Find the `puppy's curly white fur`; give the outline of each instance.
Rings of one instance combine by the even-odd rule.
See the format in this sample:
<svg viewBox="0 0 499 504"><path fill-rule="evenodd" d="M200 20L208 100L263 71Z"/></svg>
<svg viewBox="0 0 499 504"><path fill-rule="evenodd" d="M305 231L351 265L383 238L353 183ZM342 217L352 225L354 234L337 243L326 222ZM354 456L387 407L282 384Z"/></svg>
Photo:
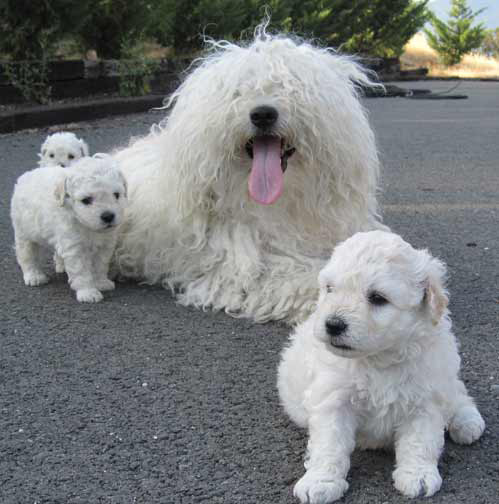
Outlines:
<svg viewBox="0 0 499 504"><path fill-rule="evenodd" d="M96 302L102 299L101 291L114 289L114 284L107 276L111 257L115 247L118 227L121 223L126 202L126 185L124 177L110 158L87 158L82 159L69 168L55 167L50 169L38 168L21 175L16 184L11 203L11 216L15 234L16 257L23 273L25 284L35 286L48 282L48 277L43 271L41 261L41 248L48 247L55 251L54 259L58 273L66 270L71 288L75 290L78 301L87 302Z"/></svg>
<svg viewBox="0 0 499 504"><path fill-rule="evenodd" d="M84 140L77 137L74 133L68 132L57 132L47 137L41 147L39 166L42 167L56 166L67 167L80 159L89 155L89 149L87 144Z"/></svg>
<svg viewBox="0 0 499 504"><path fill-rule="evenodd" d="M358 84L373 85L363 69L352 59L298 40L268 34L260 27L253 42L247 45L237 45L226 42L211 42L212 53L197 63L170 100L174 105L168 118L148 135L115 154L129 182L131 201L117 252L116 261L123 275L145 280L150 283L160 282L179 291L179 300L183 303L227 312L259 321L274 319L299 320L313 308L317 291L314 278L329 256L332 245L358 231L382 227L378 220L376 197L379 165L374 136L358 96Z"/></svg>
<svg viewBox="0 0 499 504"><path fill-rule="evenodd" d="M294 493L303 504L326 504L339 499L349 487L346 478L350 465L350 455L356 445L362 448L395 447L396 468L393 474L395 487L406 496L432 495L439 490L442 481L437 466L444 443L444 430L448 428L451 438L457 443L468 444L478 439L484 430L484 422L459 376L460 361L447 307L448 299L443 283L445 266L425 250L416 250L397 235L381 231L355 234L336 248L331 259L319 275L320 294L316 311L292 333L289 347L284 350L278 372L278 387L281 400L288 415L299 425L308 428L309 436L305 475L295 484Z"/></svg>

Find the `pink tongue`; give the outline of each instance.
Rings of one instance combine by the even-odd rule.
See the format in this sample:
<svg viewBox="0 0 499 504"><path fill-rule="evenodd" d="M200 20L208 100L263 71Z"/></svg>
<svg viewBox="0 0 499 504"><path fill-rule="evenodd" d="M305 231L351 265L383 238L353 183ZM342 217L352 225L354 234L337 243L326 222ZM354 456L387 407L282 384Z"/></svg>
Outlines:
<svg viewBox="0 0 499 504"><path fill-rule="evenodd" d="M272 204L281 196L283 187L283 177L280 154L281 148L281 141L280 137L266 136L255 137L253 141L253 157L252 168L249 180L249 192L252 199L257 202L263 204Z"/></svg>

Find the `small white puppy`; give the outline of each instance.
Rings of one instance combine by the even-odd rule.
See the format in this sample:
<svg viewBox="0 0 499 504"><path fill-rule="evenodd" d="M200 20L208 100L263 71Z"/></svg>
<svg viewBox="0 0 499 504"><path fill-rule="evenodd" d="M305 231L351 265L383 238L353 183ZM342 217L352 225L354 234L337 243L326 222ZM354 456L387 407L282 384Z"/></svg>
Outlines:
<svg viewBox="0 0 499 504"><path fill-rule="evenodd" d="M88 146L84 140L78 138L74 133L68 132L57 132L47 137L41 147L39 167L57 166L68 167L80 158L85 157L89 155L89 150Z"/></svg>
<svg viewBox="0 0 499 504"><path fill-rule="evenodd" d="M15 234L15 246L17 260L22 270L26 285L35 286L48 282L48 278L42 270L40 248L45 246L55 250L56 271L67 271L70 287L75 290L79 302L99 302L103 297L100 291L112 290L115 284L107 278L111 256L115 248L118 228L122 220L126 199L126 184L123 175L110 158L85 157L69 168L55 167L49 170L38 168L21 175L16 184L11 203L11 216Z"/></svg>
<svg viewBox="0 0 499 504"><path fill-rule="evenodd" d="M407 497L430 496L439 490L442 482L437 465L444 443L444 432L447 427L454 442L468 444L479 439L486 425L459 377L460 360L447 309L448 300L444 285L445 266L425 250L416 250L397 235L382 230L356 234L336 247L330 261L319 274L320 291L317 309L291 336L290 345L284 350L278 372L278 389L285 411L298 425L308 428L309 438L304 476L294 486L294 494L302 503L325 504L340 499L348 488L346 479L350 464L350 456L356 445L362 448L395 447L396 468L393 474L394 486Z"/></svg>

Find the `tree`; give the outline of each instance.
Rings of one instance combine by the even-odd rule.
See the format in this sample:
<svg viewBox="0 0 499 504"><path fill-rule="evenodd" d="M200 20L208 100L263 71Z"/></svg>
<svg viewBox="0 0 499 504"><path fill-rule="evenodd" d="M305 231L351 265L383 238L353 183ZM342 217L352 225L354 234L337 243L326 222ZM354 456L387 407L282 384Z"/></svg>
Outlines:
<svg viewBox="0 0 499 504"><path fill-rule="evenodd" d="M82 2L86 7L86 15L83 21L79 23L79 27L72 32L86 50L95 49L99 58L120 58L123 45L129 46L140 40L147 32L155 14L153 9L157 3L157 0L153 2L146 0L89 0Z"/></svg>
<svg viewBox="0 0 499 504"><path fill-rule="evenodd" d="M499 27L494 30L488 30L485 36L481 46L479 50L483 54L489 57L495 58L499 58Z"/></svg>
<svg viewBox="0 0 499 504"><path fill-rule="evenodd" d="M400 54L405 43L420 29L428 19L427 0L222 0L157 0L159 3L154 34L162 44L174 47L176 53L198 51L202 46L201 33L217 38L234 39L241 37L248 38L257 24L261 23L267 13L270 14L270 29L314 39L325 45L336 47L342 46L347 51L380 56L396 56Z"/></svg>
<svg viewBox="0 0 499 504"><path fill-rule="evenodd" d="M176 54L189 54L200 50L203 46L203 36L216 38L233 39L239 37L242 31L247 27L246 23L250 0L184 0L180 2L176 0L155 0L155 20L149 32L162 45L172 47Z"/></svg>
<svg viewBox="0 0 499 504"><path fill-rule="evenodd" d="M459 63L464 55L475 49L479 48L486 34L487 33L482 22L472 28L472 25L476 18L484 9L473 12L467 5L466 0L452 0L448 24L439 19L432 13L430 22L435 32L425 29L424 31L427 37L428 43L439 55L443 63L447 65L453 65Z"/></svg>

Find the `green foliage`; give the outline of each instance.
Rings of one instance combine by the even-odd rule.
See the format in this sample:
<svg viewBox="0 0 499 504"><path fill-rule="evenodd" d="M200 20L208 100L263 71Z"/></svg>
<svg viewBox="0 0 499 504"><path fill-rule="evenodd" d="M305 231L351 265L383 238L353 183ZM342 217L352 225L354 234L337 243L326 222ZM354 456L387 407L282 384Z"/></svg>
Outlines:
<svg viewBox="0 0 499 504"><path fill-rule="evenodd" d="M30 102L32 101L44 104L49 102L51 91L48 78L48 61L43 58L39 60L15 62L3 62L3 68L9 81L15 88L19 90L25 99Z"/></svg>
<svg viewBox="0 0 499 504"><path fill-rule="evenodd" d="M246 23L251 2L247 0L184 0L180 2L176 0L156 0L156 19L151 26L150 33L164 46L172 47L176 54L188 54L200 50L203 46L203 36L211 36L215 38L224 38L231 39L240 35L241 31L247 27Z"/></svg>
<svg viewBox="0 0 499 504"><path fill-rule="evenodd" d="M499 27L494 30L488 30L479 49L481 53L487 56L495 58L499 58Z"/></svg>
<svg viewBox="0 0 499 504"><path fill-rule="evenodd" d="M271 16L271 29L314 38L326 44L338 47L342 45L347 50L371 55L390 56L401 54L403 45L424 25L428 18L426 7L428 0L228 0L187 0L180 2L173 0L157 0L159 12L153 33L163 45L173 46L176 53L191 53L202 48L202 33L215 38L236 39L245 34L251 34L255 26L261 22L267 11Z"/></svg>
<svg viewBox="0 0 499 504"><path fill-rule="evenodd" d="M95 49L100 58L119 58L123 39L135 42L146 36L155 38L164 46L173 48L175 54L192 54L203 48L203 36L230 40L250 38L253 30L268 14L271 19L270 29L313 38L325 44L364 54L387 56L400 54L405 43L427 20L426 0L155 0L88 0L81 2L69 0L0 0L0 52L7 53L14 59L35 59L49 56L57 42L69 36L80 44L82 50Z"/></svg>
<svg viewBox="0 0 499 504"><path fill-rule="evenodd" d="M13 60L23 60L47 58L53 53L55 43L63 36L74 29L83 12L85 7L71 0L0 0L0 52L7 55Z"/></svg>
<svg viewBox="0 0 499 504"><path fill-rule="evenodd" d="M92 49L96 50L98 57L105 59L119 58L124 39L131 43L140 40L151 24L153 16L157 16L156 7L159 0L87 0L83 3L86 7L86 13L79 25L78 29L73 32L79 40L85 50Z"/></svg>
<svg viewBox="0 0 499 504"><path fill-rule="evenodd" d="M141 96L151 92L150 83L152 78L158 66L158 62L153 60L147 59L143 56L143 52L141 44L134 44L127 38L122 44L120 58L118 62L119 82L119 94L122 96Z"/></svg>
<svg viewBox="0 0 499 504"><path fill-rule="evenodd" d="M54 55L56 43L75 27L84 10L83 6L70 0L0 0L0 51L6 58L17 63L4 63L3 67L10 83L18 89L28 101L34 101L45 104L49 99L51 90L48 81L48 60Z"/></svg>
<svg viewBox="0 0 499 504"><path fill-rule="evenodd" d="M407 0L357 0L353 2L348 0L307 0L303 1L292 0L290 12L283 27L290 31L318 38L329 45L351 52L377 56L399 56L405 43L424 25L428 18L426 7L428 0L417 1Z"/></svg>
<svg viewBox="0 0 499 504"><path fill-rule="evenodd" d="M464 55L475 49L480 47L486 34L486 31L482 22L473 27L475 19L484 9L473 12L467 5L466 0L452 0L448 24L442 21L432 14L430 21L434 31L424 30L427 37L428 43L439 55L443 63L447 65L453 65L459 63Z"/></svg>

